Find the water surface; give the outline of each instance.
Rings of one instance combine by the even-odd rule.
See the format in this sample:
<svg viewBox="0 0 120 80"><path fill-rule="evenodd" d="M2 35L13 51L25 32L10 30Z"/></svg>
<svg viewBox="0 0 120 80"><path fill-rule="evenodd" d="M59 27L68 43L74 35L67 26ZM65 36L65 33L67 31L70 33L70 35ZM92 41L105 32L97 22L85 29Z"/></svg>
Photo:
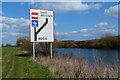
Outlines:
<svg viewBox="0 0 120 80"><path fill-rule="evenodd" d="M68 54L72 53L75 55L73 56L79 57L83 57L90 63L92 63L93 62L95 58L97 58L101 59L104 63L109 64L114 64L118 62L118 50L109 50L95 49L88 49L74 48L56 48L57 53L60 54Z"/></svg>

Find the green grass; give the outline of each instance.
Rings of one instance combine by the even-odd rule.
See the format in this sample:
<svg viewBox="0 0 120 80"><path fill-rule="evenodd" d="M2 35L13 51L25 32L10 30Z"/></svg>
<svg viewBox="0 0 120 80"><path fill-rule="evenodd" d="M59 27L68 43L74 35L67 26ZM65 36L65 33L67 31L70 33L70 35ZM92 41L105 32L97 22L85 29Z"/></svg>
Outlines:
<svg viewBox="0 0 120 80"><path fill-rule="evenodd" d="M3 54L2 59L2 64L3 62L2 67L2 77L5 78L48 78L52 77L52 75L47 68L42 66L38 64L33 60L32 59L32 58L24 56L17 56L15 55L24 54L22 51L19 51L21 50L15 47L3 47L2 50L2 56Z"/></svg>

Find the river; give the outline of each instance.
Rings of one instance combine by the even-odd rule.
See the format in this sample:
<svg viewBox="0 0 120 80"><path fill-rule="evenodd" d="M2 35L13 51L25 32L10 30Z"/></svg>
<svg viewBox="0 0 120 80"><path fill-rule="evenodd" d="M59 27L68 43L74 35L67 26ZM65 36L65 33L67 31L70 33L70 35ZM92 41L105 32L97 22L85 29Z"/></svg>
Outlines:
<svg viewBox="0 0 120 80"><path fill-rule="evenodd" d="M99 58L100 59L106 64L116 64L118 61L118 50L109 50L95 49L88 49L74 48L56 48L57 53L60 54L68 54L73 53L75 57L83 57L88 61L86 62L92 63L95 58Z"/></svg>

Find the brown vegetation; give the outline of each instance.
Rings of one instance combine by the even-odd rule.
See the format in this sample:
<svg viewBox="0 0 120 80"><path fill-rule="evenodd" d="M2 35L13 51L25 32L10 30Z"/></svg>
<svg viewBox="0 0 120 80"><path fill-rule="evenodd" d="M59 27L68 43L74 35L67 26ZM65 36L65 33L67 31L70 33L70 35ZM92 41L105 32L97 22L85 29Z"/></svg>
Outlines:
<svg viewBox="0 0 120 80"><path fill-rule="evenodd" d="M104 63L100 62L97 59L95 62L94 61L92 65L88 64L85 59L81 57L81 58L73 60L74 59L71 59L68 57L65 58L55 57L52 59L51 59L48 57L39 57L35 59L37 60L36 61L40 64L41 64L46 67L48 67L50 71L54 74L56 78L118 78L118 65L112 66L114 65L106 65L106 66L102 64Z"/></svg>

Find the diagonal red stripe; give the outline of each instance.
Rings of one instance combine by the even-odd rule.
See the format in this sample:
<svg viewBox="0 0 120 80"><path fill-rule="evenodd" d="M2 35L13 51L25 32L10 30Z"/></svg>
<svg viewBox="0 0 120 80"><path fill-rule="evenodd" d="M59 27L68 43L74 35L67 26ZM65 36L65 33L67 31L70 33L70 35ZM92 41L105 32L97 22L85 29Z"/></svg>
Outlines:
<svg viewBox="0 0 120 80"><path fill-rule="evenodd" d="M38 13L32 12L32 15L38 15Z"/></svg>
<svg viewBox="0 0 120 80"><path fill-rule="evenodd" d="M32 19L38 19L38 17L32 17Z"/></svg>

